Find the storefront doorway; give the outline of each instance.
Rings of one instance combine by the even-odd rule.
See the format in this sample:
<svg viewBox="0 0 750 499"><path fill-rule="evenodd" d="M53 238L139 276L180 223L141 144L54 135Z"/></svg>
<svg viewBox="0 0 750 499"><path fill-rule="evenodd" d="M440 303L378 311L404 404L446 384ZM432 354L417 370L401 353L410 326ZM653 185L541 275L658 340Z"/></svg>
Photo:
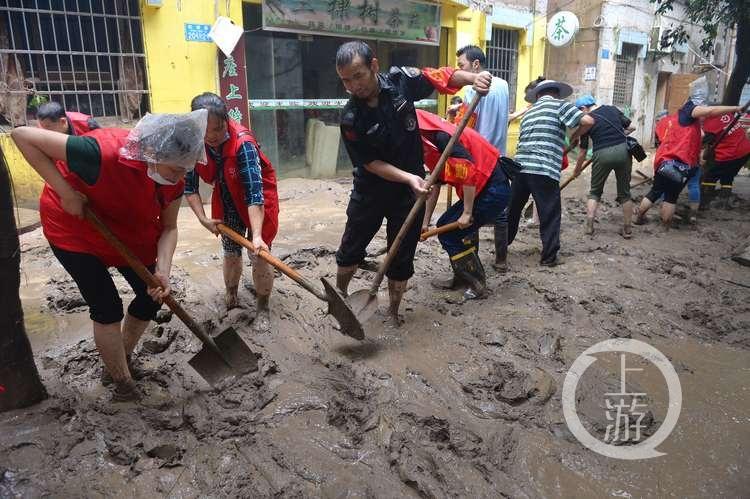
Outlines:
<svg viewBox="0 0 750 499"><path fill-rule="evenodd" d="M281 177L329 177L347 175L351 169L351 164L337 133L341 109L348 97L335 71L335 53L340 44L351 39L342 37L263 31L262 26L261 5L245 3L243 7L243 16L246 30L245 45L251 125L263 148ZM368 40L377 55L382 70L386 71L391 65L425 67L438 67L439 54L437 46L386 41ZM434 95L418 104L434 113L438 107Z"/></svg>

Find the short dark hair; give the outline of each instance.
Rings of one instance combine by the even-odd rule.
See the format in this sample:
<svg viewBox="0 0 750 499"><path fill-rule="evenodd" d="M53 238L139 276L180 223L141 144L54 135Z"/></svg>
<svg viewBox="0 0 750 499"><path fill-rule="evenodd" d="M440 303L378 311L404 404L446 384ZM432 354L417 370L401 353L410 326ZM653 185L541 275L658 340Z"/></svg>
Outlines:
<svg viewBox="0 0 750 499"><path fill-rule="evenodd" d="M456 53L457 58L463 54L470 63L477 60L482 68L484 68L486 64L486 57L484 53L480 47L473 45L466 45L458 50Z"/></svg>
<svg viewBox="0 0 750 499"><path fill-rule="evenodd" d="M206 109L210 115L222 120L228 120L228 111L225 103L220 96L210 92L205 92L193 98L191 102L191 111L194 111L202 109Z"/></svg>
<svg viewBox="0 0 750 499"><path fill-rule="evenodd" d="M39 120L45 119L54 120L58 120L63 117L65 117L65 110L63 106L59 103L55 101L50 101L40 105L37 109L36 114L36 118Z"/></svg>
<svg viewBox="0 0 750 499"><path fill-rule="evenodd" d="M463 102L462 98L459 96L453 96L450 101L451 104L459 104Z"/></svg>
<svg viewBox="0 0 750 499"><path fill-rule="evenodd" d="M525 88L525 92L527 92L532 89L536 87L541 82L546 80L545 76L541 75L536 79L530 82Z"/></svg>
<svg viewBox="0 0 750 499"><path fill-rule="evenodd" d="M341 68L352 64L355 58L359 56L368 67L374 59L375 55L370 46L366 42L359 40L343 43L338 49L336 55L336 67Z"/></svg>

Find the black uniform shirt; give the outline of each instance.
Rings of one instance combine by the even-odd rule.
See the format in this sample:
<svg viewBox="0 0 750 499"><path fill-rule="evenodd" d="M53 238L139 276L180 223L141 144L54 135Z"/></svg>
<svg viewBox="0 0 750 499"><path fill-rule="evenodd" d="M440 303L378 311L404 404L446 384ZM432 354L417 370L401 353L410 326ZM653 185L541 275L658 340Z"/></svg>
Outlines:
<svg viewBox="0 0 750 499"><path fill-rule="evenodd" d="M354 191L363 195L368 194L401 196L412 191L407 185L388 181L366 170L365 165L377 159L389 163L398 168L424 178L422 148L414 105L414 101L426 98L432 94L434 87L418 68L402 68L392 67L388 74L381 73L377 75L380 86L380 92L377 107L371 109L364 100L352 97L342 111L341 130L345 146L354 167Z"/></svg>

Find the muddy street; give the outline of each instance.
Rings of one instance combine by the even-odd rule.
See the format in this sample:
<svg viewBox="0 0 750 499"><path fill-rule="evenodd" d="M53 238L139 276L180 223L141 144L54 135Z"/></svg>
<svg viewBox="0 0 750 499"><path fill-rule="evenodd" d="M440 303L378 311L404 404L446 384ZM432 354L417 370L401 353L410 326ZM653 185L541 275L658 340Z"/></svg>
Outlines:
<svg viewBox="0 0 750 499"><path fill-rule="evenodd" d="M378 315L365 325L366 339L360 342L340 334L324 303L278 273L271 301L272 332L257 335L250 329L255 313L249 262L245 263L238 310L225 311L219 244L184 206L179 217L180 236L171 277L175 296L213 334L232 325L259 356L259 369L215 391L186 364L201 346L178 319L163 311L137 349L138 385L146 395L142 403L110 403L108 390L100 385L101 368L86 309L73 282L53 257L39 228L22 236L22 296L28 333L49 399L33 407L0 415L0 497L510 497L514 498L689 497L743 497L750 488L750 389L750 288L750 268L737 265L730 256L750 238L750 177L740 176L735 185L740 197L734 210L710 210L693 230L686 225L665 233L655 223L634 227L634 239L625 242L617 233L621 212L614 202L614 178L608 183L594 237L583 236L588 173L563 192L562 266L539 267L539 230L525 226L509 251L510 272L498 276L488 264L492 259L492 229L482 229L480 248L491 292L488 299L465 301L460 291L437 291L429 280L449 271L448 259L435 238L418 246L415 273L401 307L406 324L392 329ZM682 411L674 431L657 449L667 455L653 459L629 461L604 457L584 447L566 426L561 403L563 380L572 363L589 346L609 338L642 339L665 354L677 372L682 389ZM343 229L350 178L337 181L289 179L280 182L280 230L272 252L318 285L320 276L335 280L335 251ZM603 397L620 387L620 364L616 354L605 354L583 377L576 393L579 416L591 433L603 439L608 425ZM664 421L669 399L661 372L644 359L632 383L649 396L643 431L652 435ZM368 248L368 261L379 261L385 249L384 229ZM349 290L365 289L375 275L371 270L359 270ZM633 196L644 196L649 186L634 188ZM115 279L127 302L127 283ZM381 309L388 299L382 286Z"/></svg>

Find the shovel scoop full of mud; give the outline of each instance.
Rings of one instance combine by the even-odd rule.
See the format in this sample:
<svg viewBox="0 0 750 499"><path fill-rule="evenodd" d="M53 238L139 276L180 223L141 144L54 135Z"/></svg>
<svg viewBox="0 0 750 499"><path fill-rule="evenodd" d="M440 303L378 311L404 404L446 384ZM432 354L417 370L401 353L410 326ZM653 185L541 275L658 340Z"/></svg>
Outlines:
<svg viewBox="0 0 750 499"><path fill-rule="evenodd" d="M365 336L362 326L356 315L349 306L342 295L325 279L321 278L325 292L322 292L298 272L267 251L262 249L257 255L262 259L294 281L317 298L328 303L328 313L334 317L339 323L341 333L361 341ZM237 243L255 253L255 246L246 238L224 224L216 224L219 231Z"/></svg>
<svg viewBox="0 0 750 499"><path fill-rule="evenodd" d="M218 335L212 338L216 349L210 344L205 343L200 351L189 360L188 364L212 386L216 387L230 380L258 369L257 357L233 328L227 328Z"/></svg>
<svg viewBox="0 0 750 499"><path fill-rule="evenodd" d="M328 313L334 317L339 323L342 333L358 340L363 340L365 336L361 321L358 318L358 316L344 298L325 278L321 278L326 294L326 300L328 304Z"/></svg>

